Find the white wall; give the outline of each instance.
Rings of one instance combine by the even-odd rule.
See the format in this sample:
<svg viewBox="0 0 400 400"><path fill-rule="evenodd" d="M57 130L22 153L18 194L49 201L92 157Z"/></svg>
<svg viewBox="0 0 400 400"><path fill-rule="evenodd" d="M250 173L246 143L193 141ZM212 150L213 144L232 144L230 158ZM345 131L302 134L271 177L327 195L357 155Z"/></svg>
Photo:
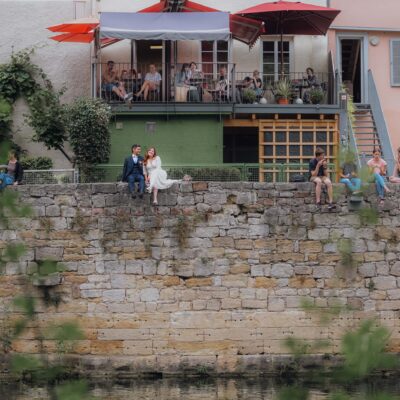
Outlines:
<svg viewBox="0 0 400 400"><path fill-rule="evenodd" d="M9 1L0 0L0 63L4 63L9 61L11 53L25 48L36 47L32 60L44 69L56 88L60 88L64 85L68 88L63 100L68 101L78 96L90 95L90 44L58 43L47 38L55 34L45 28L74 18L73 0L46 1L42 0L28 1L15 0ZM18 101L14 113L14 124L15 140L33 156L44 155L52 157L55 163L55 167L66 168L70 165L59 151L49 151L40 144L31 142L32 131L24 122L24 115L28 110L23 101Z"/></svg>

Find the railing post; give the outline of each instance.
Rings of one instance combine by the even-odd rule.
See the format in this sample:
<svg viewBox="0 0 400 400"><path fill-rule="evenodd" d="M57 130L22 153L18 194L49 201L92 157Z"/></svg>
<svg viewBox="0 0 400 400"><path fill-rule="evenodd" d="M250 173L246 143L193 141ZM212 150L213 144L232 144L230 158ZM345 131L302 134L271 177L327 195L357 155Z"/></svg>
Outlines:
<svg viewBox="0 0 400 400"><path fill-rule="evenodd" d="M232 93L231 102L234 103L236 102L236 75L235 64L233 64L232 69Z"/></svg>
<svg viewBox="0 0 400 400"><path fill-rule="evenodd" d="M79 170L77 167L75 170L74 168L73 177L73 182L75 183L79 183L80 173L79 175Z"/></svg>

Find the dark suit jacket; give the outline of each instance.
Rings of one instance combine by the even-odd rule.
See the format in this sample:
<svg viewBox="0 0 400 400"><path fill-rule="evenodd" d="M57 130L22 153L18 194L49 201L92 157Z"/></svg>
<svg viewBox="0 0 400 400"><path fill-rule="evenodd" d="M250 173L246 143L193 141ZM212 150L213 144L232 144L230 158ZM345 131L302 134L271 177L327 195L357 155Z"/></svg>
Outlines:
<svg viewBox="0 0 400 400"><path fill-rule="evenodd" d="M128 176L132 174L137 171L140 175L144 175L143 168L143 163L144 159L143 157L139 155L138 158L138 162L135 169L135 165L133 161L132 155L131 155L125 159L123 170L122 179L123 183L128 181Z"/></svg>

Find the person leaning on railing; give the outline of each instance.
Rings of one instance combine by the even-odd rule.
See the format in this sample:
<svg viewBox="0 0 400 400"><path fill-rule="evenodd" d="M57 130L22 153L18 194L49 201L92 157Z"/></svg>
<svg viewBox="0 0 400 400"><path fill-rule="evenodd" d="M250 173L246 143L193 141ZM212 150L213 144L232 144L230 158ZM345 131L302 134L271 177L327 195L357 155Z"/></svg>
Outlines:
<svg viewBox="0 0 400 400"><path fill-rule="evenodd" d="M0 190L3 190L6 186L11 185L17 185L21 184L23 177L23 170L22 166L18 160L17 160L15 151L11 150L8 154L8 161L7 165L2 166L6 169L6 173L0 173Z"/></svg>
<svg viewBox="0 0 400 400"><path fill-rule="evenodd" d="M392 183L400 183L400 146L397 150L397 156L395 165L392 176L389 177L389 181Z"/></svg>

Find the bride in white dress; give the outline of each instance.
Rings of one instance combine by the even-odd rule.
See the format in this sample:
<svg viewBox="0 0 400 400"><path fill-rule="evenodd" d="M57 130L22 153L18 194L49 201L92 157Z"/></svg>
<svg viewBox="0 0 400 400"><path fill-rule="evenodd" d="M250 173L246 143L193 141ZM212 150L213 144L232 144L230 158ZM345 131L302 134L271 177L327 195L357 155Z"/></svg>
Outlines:
<svg viewBox="0 0 400 400"><path fill-rule="evenodd" d="M147 151L144 161L144 173L146 178L146 182L148 185L147 190L149 193L153 192L153 205L158 205L157 196L159 189L166 189L172 186L176 182L178 182L178 180L167 179L167 175L166 171L161 168L161 161L160 157L156 153L156 149L153 147Z"/></svg>

